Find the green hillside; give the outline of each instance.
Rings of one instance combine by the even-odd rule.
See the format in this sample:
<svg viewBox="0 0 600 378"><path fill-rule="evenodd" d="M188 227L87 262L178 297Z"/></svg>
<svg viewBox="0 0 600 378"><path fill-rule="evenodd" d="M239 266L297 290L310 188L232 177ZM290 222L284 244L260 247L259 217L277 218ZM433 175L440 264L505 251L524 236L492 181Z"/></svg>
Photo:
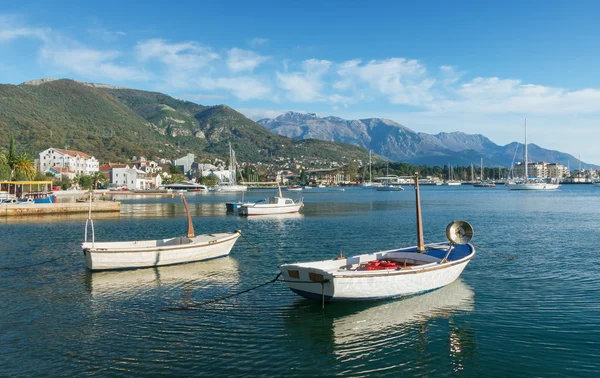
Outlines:
<svg viewBox="0 0 600 378"><path fill-rule="evenodd" d="M46 82L38 85L0 85L0 131L4 136L13 135L21 150L27 151L34 155L49 147L68 148L92 154L102 161L124 161L136 156L175 158L189 153L224 157L228 155L228 143L232 142L239 161L265 161L279 157L303 157L343 162L357 158L366 159L368 155L365 149L349 145L312 140L296 140L274 134L226 105L208 107L170 97L161 93L138 90L91 86L70 80L64 79ZM9 142L7 137L0 140L0 146L6 148Z"/></svg>

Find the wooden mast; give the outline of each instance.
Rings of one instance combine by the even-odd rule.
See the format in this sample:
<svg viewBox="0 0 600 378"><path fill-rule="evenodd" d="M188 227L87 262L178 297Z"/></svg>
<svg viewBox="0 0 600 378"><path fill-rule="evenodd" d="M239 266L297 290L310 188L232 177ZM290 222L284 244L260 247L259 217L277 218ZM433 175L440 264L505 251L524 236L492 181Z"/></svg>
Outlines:
<svg viewBox="0 0 600 378"><path fill-rule="evenodd" d="M194 230L191 216L188 204L186 199L184 195L182 194L181 196L186 210L188 225L187 237L190 238L195 237L195 233Z"/></svg>
<svg viewBox="0 0 600 378"><path fill-rule="evenodd" d="M416 213L417 235L417 251L421 253L425 252L423 230L422 221L420 200L419 181L419 176L416 172L414 178L415 185L416 207Z"/></svg>

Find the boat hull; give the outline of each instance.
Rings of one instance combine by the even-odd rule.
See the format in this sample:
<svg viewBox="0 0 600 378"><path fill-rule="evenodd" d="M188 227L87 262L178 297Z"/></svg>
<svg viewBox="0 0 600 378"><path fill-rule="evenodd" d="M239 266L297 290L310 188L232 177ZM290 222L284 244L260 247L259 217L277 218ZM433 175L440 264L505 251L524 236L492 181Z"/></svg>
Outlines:
<svg viewBox="0 0 600 378"><path fill-rule="evenodd" d="M286 214L299 212L299 211L303 205L302 203L298 204L283 206L269 206L268 204L260 205L252 205L248 206L244 205L239 207L238 210L239 215L251 216L256 215Z"/></svg>
<svg viewBox="0 0 600 378"><path fill-rule="evenodd" d="M511 190L551 190L558 189L560 185L555 183L546 183L540 182L542 183L509 183L505 185Z"/></svg>
<svg viewBox="0 0 600 378"><path fill-rule="evenodd" d="M247 191L248 187L244 185L222 185L224 186L220 186L215 190L222 192L243 192Z"/></svg>
<svg viewBox="0 0 600 378"><path fill-rule="evenodd" d="M420 294L446 286L456 280L465 268L475 253L473 248L471 253L458 260L439 263L439 257L437 260L432 258L430 263L415 269L385 271L345 272L341 269L322 269L316 268L309 263L299 264L285 264L280 267L284 280L292 291L308 299L331 301L363 301L402 297ZM377 257L383 258L385 252L374 255L363 255L367 259ZM360 255L344 261L344 264L351 259L361 259ZM416 257L422 258L422 254L412 253ZM297 277L291 276L290 270ZM322 282L318 279L322 277Z"/></svg>
<svg viewBox="0 0 600 378"><path fill-rule="evenodd" d="M403 191L404 189L404 188L400 186L396 186L390 185L388 186L380 186L376 187L376 191Z"/></svg>
<svg viewBox="0 0 600 378"><path fill-rule="evenodd" d="M171 265L194 262L212 259L228 255L241 233L237 231L230 233L221 233L201 235L191 238L181 237L159 240L120 242L106 242L94 243L88 242L81 244L84 254L85 266L92 271L105 270L133 269Z"/></svg>

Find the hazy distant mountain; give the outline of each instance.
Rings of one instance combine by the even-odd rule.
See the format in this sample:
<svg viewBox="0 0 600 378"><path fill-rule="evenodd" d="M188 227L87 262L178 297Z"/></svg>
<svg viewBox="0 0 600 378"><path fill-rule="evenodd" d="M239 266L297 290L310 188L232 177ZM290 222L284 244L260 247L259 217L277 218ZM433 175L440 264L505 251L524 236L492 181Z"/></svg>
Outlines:
<svg viewBox="0 0 600 378"><path fill-rule="evenodd" d="M321 117L313 113L300 113L291 111L272 119L262 119L257 122L275 133L293 138L312 138L354 144L372 150L374 153L396 161L402 161L420 165L460 165L479 164L482 157L484 161L484 165L510 167L513 162L522 161L523 148L522 144L515 142L502 146L496 144L483 135L458 132L431 134L417 132L388 119L374 118L355 120L346 120L336 117ZM571 155L557 151L545 149L533 144L528 144L529 161L555 162L575 168L579 166L580 161ZM583 167L598 169L598 166L582 163Z"/></svg>

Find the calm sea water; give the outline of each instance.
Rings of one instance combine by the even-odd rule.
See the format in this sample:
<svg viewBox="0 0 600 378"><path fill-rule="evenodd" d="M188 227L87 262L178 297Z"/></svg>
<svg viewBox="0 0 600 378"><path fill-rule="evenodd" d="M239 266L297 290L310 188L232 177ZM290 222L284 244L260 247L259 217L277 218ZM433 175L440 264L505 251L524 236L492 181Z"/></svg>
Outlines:
<svg viewBox="0 0 600 378"><path fill-rule="evenodd" d="M474 243L480 250L457 282L437 291L408 299L365 303L332 303L323 308L292 293L283 283L274 283L224 301L195 307L199 303L234 293L273 279L282 263L332 258L340 253L351 255L415 244L414 191L382 192L360 189L288 193L293 197L305 196L303 215L245 218L226 214L224 202L240 198L232 195L204 195L188 196L197 234L240 229L259 251L240 238L228 258L179 266L121 272L90 273L85 270L80 249L86 216L0 219L0 375L7 376L268 376L302 377L311 376L595 376L600 369L600 256L598 252L600 221L600 188L574 185L547 192L513 192L504 188L422 187L422 202L426 243L445 240L445 226L454 219L468 220L475 228ZM186 231L185 209L178 198L118 197L122 202L121 215L95 215L96 240L108 241L164 238L182 234ZM270 192L250 192L245 199L263 199ZM518 257L511 260L491 256L482 250ZM20 269L5 269L57 259L53 262ZM170 311L187 305L193 310Z"/></svg>

